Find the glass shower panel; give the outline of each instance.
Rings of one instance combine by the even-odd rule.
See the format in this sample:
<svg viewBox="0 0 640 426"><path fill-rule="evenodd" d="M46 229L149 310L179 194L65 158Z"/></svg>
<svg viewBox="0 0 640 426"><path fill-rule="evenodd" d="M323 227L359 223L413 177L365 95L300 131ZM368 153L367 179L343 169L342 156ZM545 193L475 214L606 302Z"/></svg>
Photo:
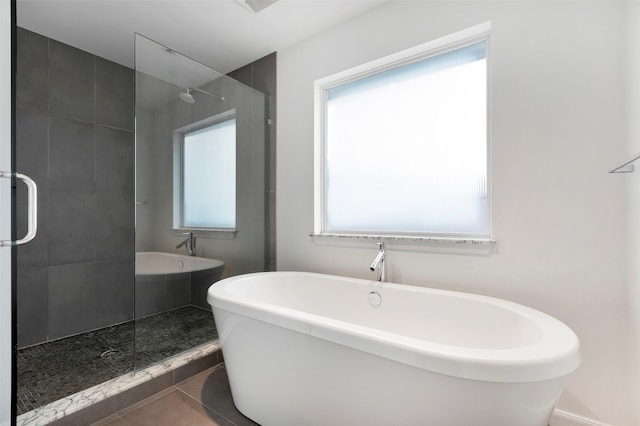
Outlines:
<svg viewBox="0 0 640 426"><path fill-rule="evenodd" d="M16 76L15 135L16 170L31 176L38 185L38 232L33 242L17 248L16 321L16 412L21 415L95 385L132 371L134 358L134 73L131 69L22 28L17 28ZM21 236L27 232L28 193L24 184L16 187L17 234ZM69 85L76 81L83 81L81 85Z"/></svg>
<svg viewBox="0 0 640 426"><path fill-rule="evenodd" d="M207 288L223 277L265 270L265 147L267 100L265 95L144 36L136 35L135 43L136 189L136 219L135 340L136 368L141 368L217 338L213 316L206 300Z"/></svg>

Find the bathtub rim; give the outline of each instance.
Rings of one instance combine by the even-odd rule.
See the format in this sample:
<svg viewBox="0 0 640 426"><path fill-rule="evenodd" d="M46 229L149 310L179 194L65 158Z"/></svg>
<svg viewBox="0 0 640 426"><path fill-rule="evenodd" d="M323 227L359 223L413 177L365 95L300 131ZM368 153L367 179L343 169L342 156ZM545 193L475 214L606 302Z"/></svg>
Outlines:
<svg viewBox="0 0 640 426"><path fill-rule="evenodd" d="M223 260L196 256L190 256L177 253L173 253L156 251L144 251L142 252L135 252L135 263L134 267L136 276L141 277L186 274L221 268L224 268L225 264ZM155 270L151 272L144 271L140 273L137 269L138 263L138 255L146 256L147 255L154 255L177 261L182 260L191 260L195 259L197 262L201 262L207 266L205 267L201 267L184 270L170 271L164 270Z"/></svg>
<svg viewBox="0 0 640 426"><path fill-rule="evenodd" d="M561 321L535 309L502 299L469 293L392 283L383 283L362 279L305 272L274 271L240 275L224 279L211 286L207 293L207 299L214 312L218 309L285 328L426 370L455 377L492 382L534 382L559 378L568 375L578 367L581 361L579 340L573 331ZM264 275L299 276L313 276L354 282L366 286L373 285L422 292L477 299L523 311L525 317L532 318L542 327L542 338L535 343L515 349L479 349L441 344L422 340L280 306L248 299L241 300L225 289L235 282L259 278ZM224 347L224 338L221 333L220 340Z"/></svg>

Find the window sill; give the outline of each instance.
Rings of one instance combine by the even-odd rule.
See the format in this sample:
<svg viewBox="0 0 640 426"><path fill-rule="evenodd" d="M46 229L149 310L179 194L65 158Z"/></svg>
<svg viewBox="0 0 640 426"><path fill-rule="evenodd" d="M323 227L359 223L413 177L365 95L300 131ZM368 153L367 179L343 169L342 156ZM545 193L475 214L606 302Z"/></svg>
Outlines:
<svg viewBox="0 0 640 426"><path fill-rule="evenodd" d="M183 235L187 233L193 233L196 237L203 238L233 239L235 239L237 233L237 229L224 229L222 228L218 229L196 228L183 228L181 229L173 229L173 233L176 235Z"/></svg>
<svg viewBox="0 0 640 426"><path fill-rule="evenodd" d="M489 255L497 241L491 238L469 237L441 237L419 236L385 235L345 234L322 233L311 233L310 236L318 245L350 245L362 247L370 245L372 242L383 241L387 244L387 247L412 251L429 251L444 252L466 254Z"/></svg>

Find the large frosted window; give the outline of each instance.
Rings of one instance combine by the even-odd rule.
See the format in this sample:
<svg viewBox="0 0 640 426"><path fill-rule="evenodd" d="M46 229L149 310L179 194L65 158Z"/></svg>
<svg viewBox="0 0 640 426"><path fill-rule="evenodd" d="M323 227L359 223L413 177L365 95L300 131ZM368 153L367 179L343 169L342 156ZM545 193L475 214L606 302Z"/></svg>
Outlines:
<svg viewBox="0 0 640 426"><path fill-rule="evenodd" d="M325 89L323 164L323 232L338 233L448 235L487 236L490 231L487 185L488 170L487 117L487 81L486 40L482 40L406 64L399 65Z"/></svg>
<svg viewBox="0 0 640 426"><path fill-rule="evenodd" d="M183 137L182 194L182 228L235 228L236 222L236 119L231 119L210 126L186 133Z"/></svg>

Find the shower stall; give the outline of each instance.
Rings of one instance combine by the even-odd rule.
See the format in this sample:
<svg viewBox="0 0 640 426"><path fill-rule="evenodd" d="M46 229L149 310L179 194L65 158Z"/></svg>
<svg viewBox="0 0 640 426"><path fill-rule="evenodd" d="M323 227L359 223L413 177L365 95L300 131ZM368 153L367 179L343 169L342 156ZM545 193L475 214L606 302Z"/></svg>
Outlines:
<svg viewBox="0 0 640 426"><path fill-rule="evenodd" d="M267 99L265 95L227 76L221 74L173 50L140 35L136 35L136 283L135 290L136 331L136 364L140 367L163 358L164 354L217 338L210 309L206 301L206 290L220 277L265 270L266 170ZM157 268L142 272L139 267L142 258L159 259ZM165 339L166 327L173 321L178 321L172 339ZM148 325L155 322L160 330ZM177 258L169 253L181 253Z"/></svg>
<svg viewBox="0 0 640 426"><path fill-rule="evenodd" d="M135 372L217 339L216 328L206 298L206 289L221 277L266 270L272 266L269 199L272 154L268 135L274 134L268 123L269 96L140 35L135 35L135 71L28 30L17 28L16 131L16 169L33 177L38 185L38 234L30 244L17 248L17 415L32 415L57 400L118 377L135 377ZM25 234L26 191L19 187L16 196L17 234Z"/></svg>

